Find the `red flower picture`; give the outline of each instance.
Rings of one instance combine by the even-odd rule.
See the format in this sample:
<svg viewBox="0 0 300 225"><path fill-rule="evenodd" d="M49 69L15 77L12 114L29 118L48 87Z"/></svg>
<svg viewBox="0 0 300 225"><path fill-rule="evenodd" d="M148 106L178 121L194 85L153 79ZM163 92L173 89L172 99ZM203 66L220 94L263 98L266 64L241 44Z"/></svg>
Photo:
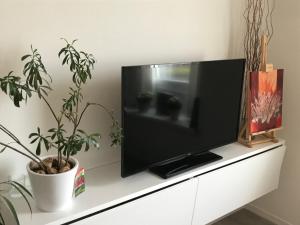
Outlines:
<svg viewBox="0 0 300 225"><path fill-rule="evenodd" d="M283 74L283 69L275 70L269 72L250 72L250 94L249 105L250 103L249 112L249 130L251 134L253 134L278 128L282 127L282 106Z"/></svg>

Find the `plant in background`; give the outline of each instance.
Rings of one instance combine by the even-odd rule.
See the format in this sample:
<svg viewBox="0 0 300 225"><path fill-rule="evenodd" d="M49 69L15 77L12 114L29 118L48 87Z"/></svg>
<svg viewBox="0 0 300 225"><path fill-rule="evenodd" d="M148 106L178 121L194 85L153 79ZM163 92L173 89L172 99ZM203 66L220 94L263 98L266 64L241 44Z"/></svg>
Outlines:
<svg viewBox="0 0 300 225"><path fill-rule="evenodd" d="M182 109L182 104L178 97L174 96L170 98L169 98L167 102L167 105L169 110L170 116L172 120L177 120L180 113L181 107Z"/></svg>
<svg viewBox="0 0 300 225"><path fill-rule="evenodd" d="M137 100L140 101L147 102L152 100L153 96L154 95L150 92L144 92L140 93L137 97Z"/></svg>
<svg viewBox="0 0 300 225"><path fill-rule="evenodd" d="M13 204L2 192L4 191L1 189L5 187L3 186L10 186L12 187L22 196L26 203L32 215L32 211L30 203L28 199L27 195L31 197L32 199L32 194L22 185L19 183L15 181L6 181L4 182L0 182L0 204L8 209L12 215L17 225L21 224L19 222L19 221L16 210ZM6 224L5 219L3 213L3 208L0 207L0 225L4 225Z"/></svg>
<svg viewBox="0 0 300 225"><path fill-rule="evenodd" d="M153 94L150 92L144 92L140 93L137 97L137 101L139 110L142 112L144 112L148 110L151 104L153 98Z"/></svg>
<svg viewBox="0 0 300 225"><path fill-rule="evenodd" d="M27 100L35 95L46 104L54 119L56 126L49 129L44 135L38 126L37 131L30 134L31 144L36 143L36 149L35 154L27 147L7 128L0 124L0 130L11 138L12 142L8 143L0 142L2 148L1 152L9 149L23 155L32 160L31 169L38 173L47 174L52 174L61 173L69 170L73 167L69 162L69 157L75 155L80 151L87 151L92 147L99 149L100 133L95 133L89 134L80 127L81 121L89 109L93 107L103 110L107 113L112 121L110 136L112 141L112 145L119 145L121 140L121 129L118 122L114 117L113 112L109 110L101 104L97 103L87 102L83 104L84 97L82 93L84 85L92 78L92 71L95 63L95 59L93 55L82 51L78 51L74 46L76 40L70 43L66 40L66 45L58 52L58 57L62 59L62 65L67 66L72 74L72 81L73 85L69 89L69 95L62 99L62 105L57 113L46 98L52 89L51 84L52 78L47 71L43 63L42 58L37 49L31 48L31 53L23 56L21 60L25 63L23 71L24 80L12 71L6 76L0 79L0 89L12 99L16 107L20 107L21 102L27 102ZM43 148L48 151L54 149L57 153L57 157L43 160L39 157ZM68 132L66 128L66 123L70 123L72 128Z"/></svg>
<svg viewBox="0 0 300 225"><path fill-rule="evenodd" d="M171 97L168 101L168 103L167 103L170 110L176 110L181 108L182 107L182 103L180 101L178 97L172 96L174 97Z"/></svg>

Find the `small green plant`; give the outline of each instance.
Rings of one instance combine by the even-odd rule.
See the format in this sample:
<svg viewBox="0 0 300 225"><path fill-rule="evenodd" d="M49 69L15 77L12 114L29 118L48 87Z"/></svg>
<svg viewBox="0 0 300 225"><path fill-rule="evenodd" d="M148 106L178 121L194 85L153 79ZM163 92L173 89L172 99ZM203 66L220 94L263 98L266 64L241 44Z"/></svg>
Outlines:
<svg viewBox="0 0 300 225"><path fill-rule="evenodd" d="M113 112L109 110L102 104L90 102L83 103L84 98L82 91L84 86L92 77L92 71L96 61L93 55L76 49L74 45L76 40L70 43L64 39L67 45L59 51L58 56L62 61L62 66L67 66L72 74L72 85L69 89L68 97L62 99L62 105L57 113L46 98L52 89L51 84L52 78L46 69L43 63L42 58L38 51L31 46L31 53L23 56L21 60L25 63L23 71L23 79L12 71L6 76L0 79L0 89L11 98L16 107L20 107L20 102L25 102L35 95L46 104L54 119L56 126L49 129L44 135L38 126L37 131L30 134L31 144L36 144L35 154L27 147L7 128L0 124L0 130L10 137L13 142L9 143L0 142L0 146L4 146L0 152L9 149L23 155L32 160L31 168L35 171L39 173L51 174L65 172L72 168L69 162L69 157L76 154L82 150L87 151L92 147L99 149L100 133L95 133L89 134L80 127L80 123L90 107L94 107L105 111L109 116L112 121L110 136L112 141L112 145L119 145L122 137L121 130L118 122L114 117ZM39 156L43 148L48 151L51 149L57 150L57 157L52 159L49 165L49 161L41 160ZM66 123L71 123L72 129L67 132Z"/></svg>
<svg viewBox="0 0 300 225"><path fill-rule="evenodd" d="M180 109L182 107L182 103L180 101L177 97L174 96L172 97L169 99L168 98L168 103L167 103L169 107L171 110L176 109Z"/></svg>
<svg viewBox="0 0 300 225"><path fill-rule="evenodd" d="M154 95L150 92L143 92L139 94L137 98L139 100L143 100L147 101L152 100L153 96Z"/></svg>
<svg viewBox="0 0 300 225"><path fill-rule="evenodd" d="M19 183L15 181L7 181L3 182L0 182L0 204L2 204L2 206L6 207L12 215L17 225L20 225L16 210L13 204L9 198L4 194L2 188L4 188L4 186L10 186L14 188L22 197L25 201L29 209L31 214L32 214L32 209L29 201L28 196L32 198L32 194L22 185ZM0 225L5 225L5 219L3 213L3 209L2 211L0 206Z"/></svg>
<svg viewBox="0 0 300 225"><path fill-rule="evenodd" d="M137 97L137 101L139 110L142 111L147 111L149 108L151 104L151 102L153 98L153 94L150 92L144 92L140 93Z"/></svg>

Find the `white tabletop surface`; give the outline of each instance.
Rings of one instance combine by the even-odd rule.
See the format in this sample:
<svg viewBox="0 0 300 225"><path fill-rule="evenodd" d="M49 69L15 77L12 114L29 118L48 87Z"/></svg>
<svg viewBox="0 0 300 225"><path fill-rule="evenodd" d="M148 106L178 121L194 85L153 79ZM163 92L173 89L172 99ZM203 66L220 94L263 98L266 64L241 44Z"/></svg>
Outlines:
<svg viewBox="0 0 300 225"><path fill-rule="evenodd" d="M17 209L21 225L40 225L44 224L51 225L61 224L120 203L173 184L231 163L251 156L267 150L274 147L285 144L283 140L281 140L277 143L268 143L255 146L252 148L248 148L238 143L231 144L217 148L211 151L223 157L223 159L194 169L166 180L154 175L147 171L136 174L126 178L121 178L120 173L120 162L104 166L99 167L86 171L86 191L75 199L70 209L62 212L50 213L42 212L35 207L33 202L33 215L31 217L28 209L22 199L17 200Z"/></svg>

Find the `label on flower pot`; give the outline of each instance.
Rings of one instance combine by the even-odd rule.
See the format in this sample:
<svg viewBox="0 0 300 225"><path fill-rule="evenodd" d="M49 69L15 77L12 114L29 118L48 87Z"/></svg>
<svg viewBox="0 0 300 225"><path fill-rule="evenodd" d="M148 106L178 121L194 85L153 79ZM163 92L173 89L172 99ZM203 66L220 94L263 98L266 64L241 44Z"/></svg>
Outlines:
<svg viewBox="0 0 300 225"><path fill-rule="evenodd" d="M75 197L76 197L85 191L85 181L84 172L84 168L79 168L76 175L75 179L74 188L74 193Z"/></svg>

